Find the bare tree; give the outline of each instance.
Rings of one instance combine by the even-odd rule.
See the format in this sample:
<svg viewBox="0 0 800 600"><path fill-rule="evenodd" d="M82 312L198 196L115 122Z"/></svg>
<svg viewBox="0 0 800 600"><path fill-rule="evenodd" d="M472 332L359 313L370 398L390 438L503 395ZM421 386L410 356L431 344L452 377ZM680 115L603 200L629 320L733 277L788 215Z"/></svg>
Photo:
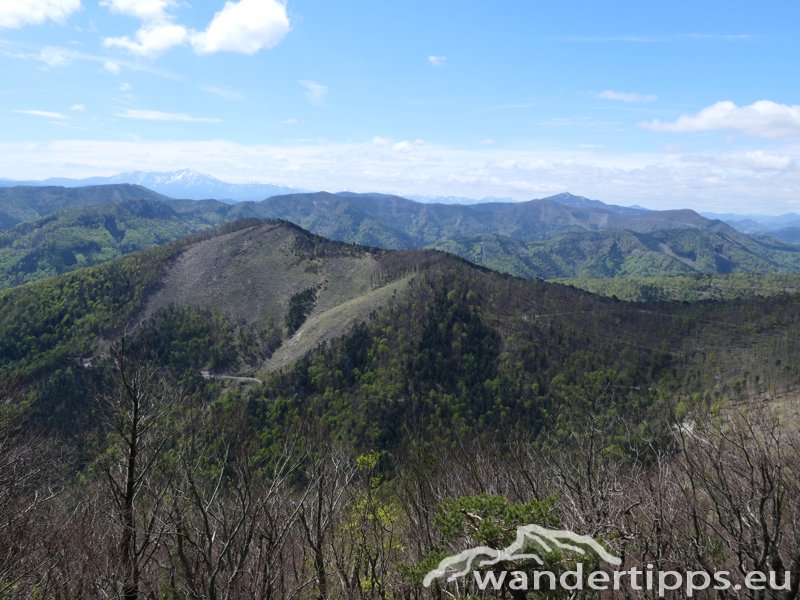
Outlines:
<svg viewBox="0 0 800 600"><path fill-rule="evenodd" d="M218 422L213 413L203 409L186 436L179 451L179 474L173 482L171 516L174 527L168 546L173 572L173 591L176 596L217 600L246 597L270 598L288 596L289 586L283 584L283 550L296 520L299 504L290 504L288 480L300 467L303 458L296 453L293 441L287 441L282 451L267 459L259 456L259 447L244 437L241 415L226 415L227 423L214 427Z"/></svg>
<svg viewBox="0 0 800 600"><path fill-rule="evenodd" d="M121 573L111 573L112 585L121 579L121 587L117 593L125 600L135 600L139 597L142 574L145 568L151 561L166 530L166 494L175 470L159 462L174 437L169 425L170 414L182 394L153 366L136 362L129 355L124 335L112 349L110 355L114 370L114 384L111 390L103 394L104 417L108 430L108 450L99 462L110 493L110 511L112 520L118 527L118 546L116 555Z"/></svg>
<svg viewBox="0 0 800 600"><path fill-rule="evenodd" d="M55 440L48 444L22 427L26 409L21 403L21 385L16 379L2 379L0 383L0 598L16 590L22 593L41 584L50 565L52 556L48 549L55 528L46 522L51 503L61 491L64 485L57 479L57 463L61 457L57 451Z"/></svg>
<svg viewBox="0 0 800 600"><path fill-rule="evenodd" d="M676 462L677 476L673 479L683 492L686 509L687 539L682 544L694 551L693 562L705 569L719 568L722 561L718 548L725 548L724 565L744 576L747 572L777 573L780 584L784 583L784 572L790 572L788 589L778 591L772 597L797 598L800 579L800 436L795 428L786 426L775 412L754 406L728 410L721 417L681 424L677 432L681 453Z"/></svg>
<svg viewBox="0 0 800 600"><path fill-rule="evenodd" d="M328 550L334 533L341 522L348 498L348 489L358 472L357 462L351 453L336 445L323 441L321 434L315 452L309 457L306 467L306 475L308 479L307 492L299 508L298 517L312 561L317 590L316 599L327 600L332 597L328 569Z"/></svg>

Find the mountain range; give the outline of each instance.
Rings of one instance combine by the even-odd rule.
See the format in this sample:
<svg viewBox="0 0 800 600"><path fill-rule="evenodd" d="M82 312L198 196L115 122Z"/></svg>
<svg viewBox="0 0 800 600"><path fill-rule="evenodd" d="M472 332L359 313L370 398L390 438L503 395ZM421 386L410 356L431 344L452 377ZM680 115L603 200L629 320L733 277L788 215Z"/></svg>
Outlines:
<svg viewBox="0 0 800 600"><path fill-rule="evenodd" d="M388 249L439 248L484 266L526 278L650 276L696 273L794 273L800 271L800 251L793 245L769 238L744 234L717 220L710 220L691 210L656 211L611 205L566 193L527 202L463 205L425 204L392 195L320 192L279 195L257 202L224 203L217 200L176 200L137 185L119 184L72 188L55 186L0 187L0 286L8 287L104 261L135 250L177 239L195 231L246 218L276 218L295 223L313 233L337 240Z"/></svg>
<svg viewBox="0 0 800 600"><path fill-rule="evenodd" d="M0 179L0 186L47 186L78 187L117 184L130 184L142 186L161 194L175 198L200 200L205 199L215 199L228 202L257 201L274 195L301 192L302 190L281 185L256 183L233 184L189 169L170 172L145 172L137 171L123 173L111 176L78 179L60 178L50 178L39 181L16 181Z"/></svg>
<svg viewBox="0 0 800 600"><path fill-rule="evenodd" d="M188 199L217 199L227 202L250 201L260 201L271 196L305 192L309 191L276 184L260 183L235 184L189 169L166 172L152 172L132 171L109 176L77 179L63 178L50 178L42 180L16 180L0 178L0 187L20 186L52 186L75 187L115 184L131 184L140 185L167 196ZM715 220L722 220L743 233L766 233L787 241L796 241L797 233L796 228L800 229L800 215L794 212L776 216L770 215L702 212L702 216ZM511 198L485 198L479 199L456 196L441 196L418 194L405 196L417 202L428 204L450 204L467 205L483 203L513 203ZM582 198L589 204L608 206L599 201ZM638 206L616 208L638 210L649 210Z"/></svg>

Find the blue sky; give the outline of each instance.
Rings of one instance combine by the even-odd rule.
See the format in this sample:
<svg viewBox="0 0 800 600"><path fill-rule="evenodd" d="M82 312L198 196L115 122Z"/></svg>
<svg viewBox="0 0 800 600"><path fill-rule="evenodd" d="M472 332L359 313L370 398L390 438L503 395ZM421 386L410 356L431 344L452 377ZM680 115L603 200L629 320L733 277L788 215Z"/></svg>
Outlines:
<svg viewBox="0 0 800 600"><path fill-rule="evenodd" d="M294 0L0 0L0 177L15 179L108 175L131 170L165 171L190 168L233 182L258 181L314 189L528 199L566 191L616 203L661 208L690 206L701 210L774 213L800 209L800 3L794 1L542 2L527 0L472 1Z"/></svg>

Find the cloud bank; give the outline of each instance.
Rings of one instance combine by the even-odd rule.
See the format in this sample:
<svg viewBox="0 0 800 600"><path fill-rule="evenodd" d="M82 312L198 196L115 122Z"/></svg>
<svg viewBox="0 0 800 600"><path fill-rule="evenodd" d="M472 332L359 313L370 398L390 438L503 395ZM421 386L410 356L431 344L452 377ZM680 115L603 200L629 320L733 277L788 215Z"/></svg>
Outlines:
<svg viewBox="0 0 800 600"><path fill-rule="evenodd" d="M659 132L698 132L719 130L737 132L759 138L776 139L800 139L800 105L785 105L762 99L750 105L740 107L730 101L721 101L701 110L696 115L683 115L673 122L663 122L659 119L639 124L642 128Z"/></svg>
<svg viewBox="0 0 800 600"><path fill-rule="evenodd" d="M776 213L800 210L796 189L800 189L800 148L780 151L758 150L720 154L689 155L673 154L612 154L602 149L596 152L523 151L492 146L451 147L417 140L398 141L380 137L355 143L324 143L289 146L261 144L248 145L215 140L169 141L104 141L78 140L31 144L0 142L0 164L16 164L14 174L0 172L0 176L29 179L58 176L81 177L112 174L132 170L159 171L191 168L234 182L265 181L310 189L374 191L413 195L462 196L472 198L505 196L521 200L542 197L566 191L618 204L638 204L654 208L678 208L687 206L717 212L751 212ZM162 120L162 113L138 111L127 116ZM198 118L168 114L164 119Z"/></svg>

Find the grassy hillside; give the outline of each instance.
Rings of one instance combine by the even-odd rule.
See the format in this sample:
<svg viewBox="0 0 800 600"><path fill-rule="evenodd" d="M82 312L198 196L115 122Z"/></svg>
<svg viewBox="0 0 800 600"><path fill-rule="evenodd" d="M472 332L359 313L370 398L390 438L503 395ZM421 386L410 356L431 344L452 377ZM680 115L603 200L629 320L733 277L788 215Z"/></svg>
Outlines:
<svg viewBox="0 0 800 600"><path fill-rule="evenodd" d="M106 342L127 330L150 331L142 350L176 368L191 363L193 372L184 374L198 380L201 369L214 367L220 352L226 356L225 366L233 370L258 368L267 360L281 340L290 334L287 319L294 295L312 288L314 299L301 321L337 307L405 275L414 265L395 256L385 258L382 252L324 240L287 223L243 221L222 226L215 232L201 233L178 242L145 250L93 267L0 292L0 376L20 375L32 385L43 418L60 428L77 424L85 407L88 386L96 385L95 374L84 360L102 353ZM329 324L333 331L345 331L350 323L367 315L350 310L345 317ZM209 336L213 343L197 345L201 336ZM176 356L195 355L188 363ZM332 335L318 328L320 339ZM217 323L210 329L205 328L207 323Z"/></svg>

